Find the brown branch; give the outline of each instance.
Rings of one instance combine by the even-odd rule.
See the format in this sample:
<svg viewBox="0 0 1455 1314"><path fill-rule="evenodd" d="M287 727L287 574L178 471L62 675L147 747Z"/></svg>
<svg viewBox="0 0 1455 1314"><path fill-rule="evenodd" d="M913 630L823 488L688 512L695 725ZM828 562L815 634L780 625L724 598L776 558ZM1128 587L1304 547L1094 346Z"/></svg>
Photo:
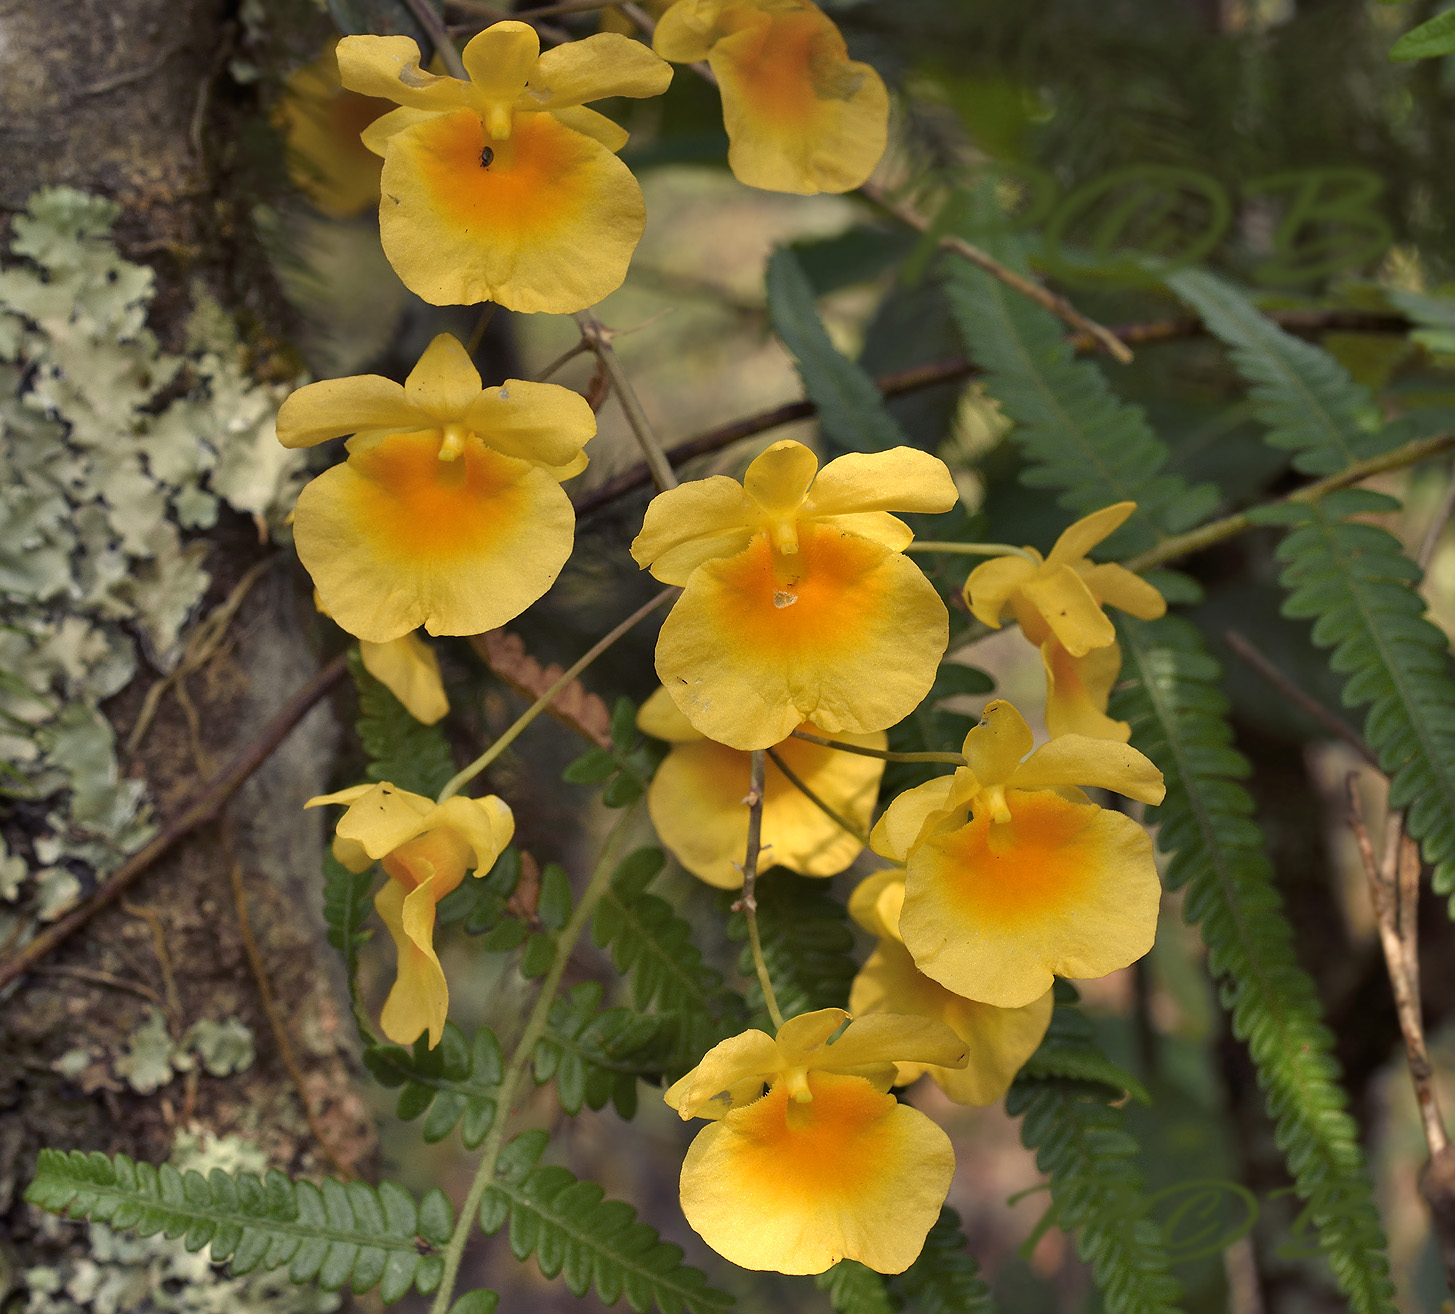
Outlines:
<svg viewBox="0 0 1455 1314"><path fill-rule="evenodd" d="M111 904L141 876L191 832L216 817L222 807L275 750L317 702L347 674L347 657L341 654L292 697L220 774L210 780L160 833L122 865L81 905L43 932L12 957L0 962L0 990L46 957L97 913Z"/></svg>
<svg viewBox="0 0 1455 1314"><path fill-rule="evenodd" d="M723 425L667 449L667 460L674 466L719 450L741 440L818 414L812 401L799 400ZM1311 333L1331 331L1394 333L1407 331L1411 324L1404 316L1342 310L1273 312L1269 317L1289 331ZM874 381L886 400L977 375L979 371L968 359L957 357L880 375ZM1207 332L1202 322L1188 316L1113 326L1112 331L1121 341L1135 345L1171 342L1202 336ZM642 462L572 500L579 518L593 513L622 496L651 482L649 468ZM1095 349L1093 340L1080 333L1067 337L1078 352L1088 353Z"/></svg>
<svg viewBox="0 0 1455 1314"><path fill-rule="evenodd" d="M1338 716L1309 695L1272 662L1242 634L1235 630L1226 630L1224 637L1232 651L1282 696L1298 707L1330 733L1350 746L1373 768L1380 770L1379 759L1360 736Z"/></svg>
<svg viewBox="0 0 1455 1314"><path fill-rule="evenodd" d="M1430 1160L1421 1176L1420 1189L1431 1211L1433 1230L1443 1259L1449 1288L1455 1293L1455 1147L1450 1142L1441 1111L1423 1029L1420 1000L1417 915L1421 865L1418 847L1404 831L1404 812L1391 809L1386 818L1383 856L1377 858L1359 797L1357 773L1349 773L1346 783L1350 821L1368 882L1422 1128Z"/></svg>

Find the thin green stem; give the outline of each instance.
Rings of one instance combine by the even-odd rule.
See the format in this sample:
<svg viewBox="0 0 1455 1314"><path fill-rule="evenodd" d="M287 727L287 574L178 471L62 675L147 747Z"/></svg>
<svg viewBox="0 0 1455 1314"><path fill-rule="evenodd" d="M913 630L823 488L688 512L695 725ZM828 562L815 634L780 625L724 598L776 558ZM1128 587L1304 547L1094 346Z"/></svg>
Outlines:
<svg viewBox="0 0 1455 1314"><path fill-rule="evenodd" d="M617 395L629 425L633 431L658 490L664 491L677 487L678 481L636 393L611 344L611 334L590 311L581 311L574 316L581 330L583 339L599 359Z"/></svg>
<svg viewBox="0 0 1455 1314"><path fill-rule="evenodd" d="M643 619L680 591L674 587L662 591L609 632L575 663L549 688L483 753L453 777L445 786L437 800L441 803L458 793L463 787L488 767L524 730L538 716L549 708L559 694L566 688L595 660Z"/></svg>
<svg viewBox="0 0 1455 1314"><path fill-rule="evenodd" d="M882 759L886 761L913 763L941 763L959 766L965 765L965 758L959 753L929 752L898 752L879 750L819 736L803 730L794 730L791 736L819 745L854 754Z"/></svg>
<svg viewBox="0 0 1455 1314"><path fill-rule="evenodd" d="M1007 544L987 543L925 542L913 542L901 550L907 554L918 553L940 553L983 556L995 556L1014 555L1039 564L1038 558L1028 549Z"/></svg>
<svg viewBox="0 0 1455 1314"><path fill-rule="evenodd" d="M869 842L868 835L832 807L790 768L776 749L770 748L766 750L768 757L788 781L792 785L822 812L842 829L866 846Z"/></svg>
<svg viewBox="0 0 1455 1314"><path fill-rule="evenodd" d="M1344 470L1318 480L1266 505L1303 504L1317 501L1329 493L1360 482L1374 475L1404 468L1455 447L1455 434L1448 433L1413 441L1393 450L1351 465ZM1240 512L1172 537L1122 563L1126 568L1139 573L1229 539L1245 531L1255 523L1252 513Z"/></svg>
<svg viewBox="0 0 1455 1314"><path fill-rule="evenodd" d="M496 1118L483 1144L481 1158L444 1255L444 1271L429 1314L445 1314L450 1306L464 1249L476 1223L481 1201L494 1179L510 1110L526 1075L535 1047L545 1032L551 1008L577 941L611 882L618 842L638 813L639 804L626 809L610 833L597 864L580 899L557 941L554 959L498 1086Z"/></svg>
<svg viewBox="0 0 1455 1314"><path fill-rule="evenodd" d="M749 818L747 845L743 870L744 880L742 896L735 906L743 910L748 931L750 949L767 1010L776 1030L783 1026L784 1020L773 990L758 931L755 886L761 850L761 830L767 755L761 749L751 753L750 783L748 796Z"/></svg>

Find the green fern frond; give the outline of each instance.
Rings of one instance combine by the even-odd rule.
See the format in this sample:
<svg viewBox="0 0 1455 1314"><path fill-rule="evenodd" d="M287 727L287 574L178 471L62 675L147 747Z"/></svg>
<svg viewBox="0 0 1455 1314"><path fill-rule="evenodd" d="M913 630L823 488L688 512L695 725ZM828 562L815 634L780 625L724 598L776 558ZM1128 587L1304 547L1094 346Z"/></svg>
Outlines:
<svg viewBox="0 0 1455 1314"><path fill-rule="evenodd" d="M1137 501L1138 511L1116 536L1114 545L1127 552L1141 550L1168 534L1188 529L1208 517L1219 501L1218 489L1209 484L1191 486L1178 475L1163 473L1169 451L1148 425L1141 408L1116 398L1097 364L1076 360L1060 320L988 274L960 259L948 260L947 294L968 353L984 373L987 390L1016 424L1009 436L1029 461L1022 479L1028 486L1060 490L1059 504L1082 514L1122 500ZM993 253L1014 267L1025 267L1019 243L1006 239L995 243Z"/></svg>
<svg viewBox="0 0 1455 1314"><path fill-rule="evenodd" d="M610 1100L623 1118L633 1117L637 1106L637 1077L657 1077L663 1072L663 1029L658 1016L620 1007L600 1010L603 988L597 981L583 982L558 998L552 1006L544 1035L535 1047L532 1059L537 1084L555 1078L559 1103L568 1114L577 1114L583 1104L599 1110ZM699 1055L687 1060L695 1064Z"/></svg>
<svg viewBox="0 0 1455 1314"><path fill-rule="evenodd" d="M1348 518L1363 512L1390 510L1394 500L1368 491L1351 489L1331 494L1316 503L1279 508L1278 522L1291 526L1276 553L1285 564L1279 579L1289 591L1283 609L1287 615L1314 620L1313 639L1318 646L1331 648L1330 667L1347 677L1341 697L1347 707L1367 706L1364 734L1390 781L1390 806L1406 809L1405 826L1431 864L1455 863L1455 677L1446 636L1425 618L1425 602L1416 589L1422 574L1387 529Z"/></svg>
<svg viewBox="0 0 1455 1314"><path fill-rule="evenodd" d="M289 1280L334 1290L349 1284L356 1293L377 1286L384 1302L399 1300L412 1285L422 1293L432 1292L441 1280L443 1261L436 1252L448 1242L453 1226L453 1210L442 1190L432 1189L419 1205L400 1187L388 1181L375 1188L358 1181L295 1182L275 1170L262 1179L248 1173L229 1175L215 1168L207 1179L194 1171L182 1173L166 1163L157 1168L121 1155L43 1150L25 1198L39 1207L77 1219L86 1218L143 1236L184 1237L189 1252L210 1245L213 1262L227 1261L233 1275L288 1265Z"/></svg>
<svg viewBox="0 0 1455 1314"><path fill-rule="evenodd" d="M1007 1092L1006 1109L1011 1116L1022 1116L1021 1142L1036 1153L1037 1167L1048 1174L1055 1221L1067 1231L1076 1230L1078 1255L1090 1265L1109 1314L1172 1314L1182 1294L1179 1282L1170 1274L1159 1227L1148 1217L1141 1173L1136 1165L1137 1143L1122 1127L1123 1113L1110 1105L1121 1093L1101 1083L1036 1076L1024 1069ZM1068 986L1057 984L1058 999L1050 1027L1038 1051L1044 1070L1091 1064L1101 1053L1092 1041L1092 1025L1063 999L1075 997Z"/></svg>
<svg viewBox="0 0 1455 1314"><path fill-rule="evenodd" d="M505 1069L500 1044L491 1030L481 1026L470 1043L453 1023L446 1022L440 1045L430 1049L427 1036L422 1036L411 1050L394 1045L375 1045L365 1050L364 1061L372 1075L387 1088L401 1088L396 1110L401 1120L410 1121L427 1112L421 1135L426 1142L442 1141L459 1123L464 1146L474 1149L487 1136L496 1116L498 1088Z"/></svg>
<svg viewBox="0 0 1455 1314"><path fill-rule="evenodd" d="M730 1307L734 1298L708 1286L704 1273L682 1263L682 1250L661 1240L656 1230L635 1218L635 1211L624 1202L605 1200L601 1186L578 1179L564 1167L538 1165L549 1138L544 1131L528 1131L514 1138L501 1151L495 1179L482 1201L479 1220L486 1234L494 1234L509 1222L509 1248L521 1262L534 1253L541 1272L548 1277L560 1275L573 1295L583 1296L594 1285L600 1300L611 1306L624 1296L636 1314L645 1314L654 1305L665 1314L706 1314Z"/></svg>
<svg viewBox="0 0 1455 1314"><path fill-rule="evenodd" d="M365 776L372 781L389 781L400 788L434 798L456 772L447 739L440 725L425 726L415 719L391 692L365 670L357 648L350 652L349 667L359 695L359 715L355 727L368 760Z"/></svg>
<svg viewBox="0 0 1455 1314"><path fill-rule="evenodd" d="M440 926L459 926L468 934L481 937L481 948L501 952L515 949L526 940L530 930L508 905L518 886L521 873L520 852L513 847L506 847L488 874L479 878L465 880L440 902L437 909L437 921Z"/></svg>
<svg viewBox="0 0 1455 1314"><path fill-rule="evenodd" d="M894 1314L903 1304L892 1296L882 1275L857 1261L844 1259L813 1278L818 1289L827 1293L835 1314Z"/></svg>
<svg viewBox="0 0 1455 1314"><path fill-rule="evenodd" d="M654 1004L665 1011L697 1013L729 1026L743 1015L742 999L726 986L721 975L703 961L701 952L691 941L691 927L661 898L645 891L666 863L661 849L643 847L627 857L620 866L594 917L592 936L598 947L609 948L617 973L630 976L633 1004L640 1011Z"/></svg>
<svg viewBox="0 0 1455 1314"><path fill-rule="evenodd" d="M366 1042L372 1042L373 1038L365 1021L366 1014L357 987L359 949L372 937L373 931L364 927L365 920L374 911L370 892L377 876L372 866L359 873L353 873L326 851L323 861L323 909L328 942L341 953L355 1018Z"/></svg>
<svg viewBox="0 0 1455 1314"><path fill-rule="evenodd" d="M806 395L817 405L821 430L837 447L855 451L879 451L902 445L914 445L886 407L881 393L866 370L837 351L815 308L813 290L794 252L784 247L774 252L767 265L766 288L769 318L779 338L794 357Z"/></svg>
<svg viewBox="0 0 1455 1314"><path fill-rule="evenodd" d="M947 1205L942 1207L939 1217L927 1236L924 1248L914 1264L902 1274L889 1279L890 1292L903 1299L916 1314L993 1314L994 1306L988 1286L980 1275L978 1263L968 1252L958 1213Z"/></svg>
<svg viewBox="0 0 1455 1314"><path fill-rule="evenodd" d="M1315 502L1286 503L1258 512L1256 521L1290 527L1279 547L1287 615L1314 620L1313 641L1331 651L1331 668L1347 677L1341 697L1348 707L1367 706L1364 733L1390 780L1390 805L1406 809L1406 828L1433 865L1455 864L1455 677L1446 636L1424 617L1425 605L1417 590L1422 574L1388 530L1352 520L1355 515L1399 509L1396 500L1354 489L1332 493ZM1325 350L1292 337L1257 311L1239 292L1202 271L1182 271L1168 283L1203 316L1211 330L1229 345L1234 364L1250 385L1256 416L1269 426L1268 441L1294 453L1294 466L1310 474L1326 474L1399 445L1407 435L1399 425L1380 427L1370 394Z"/></svg>
<svg viewBox="0 0 1455 1314"><path fill-rule="evenodd" d="M1256 417L1269 428L1265 439L1273 446L1293 453L1292 463L1299 472L1316 475L1332 474L1358 461L1396 447L1407 437L1398 426L1382 426L1370 391L1351 377L1343 365L1320 346L1296 338L1264 315L1234 287L1204 270L1184 269L1168 277L1167 284L1228 347L1235 369L1248 383Z"/></svg>
<svg viewBox="0 0 1455 1314"><path fill-rule="evenodd" d="M617 699L610 720L610 748L593 747L566 766L562 774L564 782L576 784L604 784L602 798L607 807L620 808L635 802L644 793L667 750L667 745L639 733L636 724L637 706L631 699L624 696Z"/></svg>
<svg viewBox="0 0 1455 1314"><path fill-rule="evenodd" d="M1157 845L1170 856L1165 880L1171 890L1187 886L1183 915L1199 927L1236 1036L1246 1040L1298 1193L1310 1203L1315 1230L1344 1291L1359 1314L1388 1314L1392 1309L1384 1237L1371 1197L1355 1125L1345 1110L1345 1097L1312 982L1295 960L1290 926L1282 911L1250 795L1237 781L1248 774L1247 761L1232 747L1219 666L1208 654L1199 631L1178 617L1150 623L1128 621L1120 628L1128 684L1113 698L1112 713L1132 723L1132 742L1162 767L1168 796L1148 817L1159 825Z"/></svg>
<svg viewBox="0 0 1455 1314"><path fill-rule="evenodd" d="M785 1018L825 1007L846 1007L849 989L858 967L852 953L854 940L845 905L828 894L828 882L804 877L778 867L761 879L756 890L760 941L775 995ZM745 944L739 956L739 970L750 979L748 1004L760 1017L766 1012L749 948ZM727 936L733 941L746 942L748 933L745 916L740 911L729 914Z"/></svg>

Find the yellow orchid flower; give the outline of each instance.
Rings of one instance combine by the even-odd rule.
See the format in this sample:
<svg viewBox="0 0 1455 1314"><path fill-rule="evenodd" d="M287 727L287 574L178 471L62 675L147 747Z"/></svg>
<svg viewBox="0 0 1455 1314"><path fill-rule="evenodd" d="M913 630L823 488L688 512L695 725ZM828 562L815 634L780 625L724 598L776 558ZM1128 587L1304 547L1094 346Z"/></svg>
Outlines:
<svg viewBox="0 0 1455 1314"><path fill-rule="evenodd" d="M927 695L948 642L948 615L938 593L903 551L914 535L891 511L946 512L958 495L947 467L935 457L908 447L842 456L820 470L811 449L789 439L772 445L749 465L742 483L722 475L688 483L655 497L630 551L661 582L686 586L660 630L655 669L674 701L698 732L744 751L776 745L807 720L834 734L882 730L906 716Z"/></svg>
<svg viewBox="0 0 1455 1314"><path fill-rule="evenodd" d="M433 648L414 632L385 643L360 642L361 660L366 671L387 688L416 720L426 725L433 725L447 714L449 706L442 680L438 658Z"/></svg>
<svg viewBox="0 0 1455 1314"><path fill-rule="evenodd" d="M586 467L582 447L595 433L595 418L585 398L557 385L512 380L486 390L464 347L449 334L435 338L403 385L373 374L328 380L301 387L284 401L277 419L278 437L285 447L306 447L349 433L348 460L323 472L300 492L294 515L294 542L328 615L361 640L383 644L422 626L431 634L474 634L504 625L546 592L571 553L575 515L560 482Z"/></svg>
<svg viewBox="0 0 1455 1314"><path fill-rule="evenodd" d="M927 1072L949 1099L965 1105L987 1106L1001 1101L1018 1071L1037 1048L1050 1023L1053 1005L1052 990L1020 1008L1002 1008L958 996L918 970L898 933L905 890L905 871L899 867L870 874L855 890L849 901L849 912L860 926L878 938L877 946L853 981L848 1004L854 1016L878 1013L906 1014L931 1018L947 1025L965 1044L969 1062L961 1069L911 1062L898 1062L895 1085L908 1085Z"/></svg>
<svg viewBox="0 0 1455 1314"><path fill-rule="evenodd" d="M1040 649L1047 676L1047 727L1053 737L1071 733L1126 742L1130 735L1129 725L1105 716L1110 693L1120 671L1121 657L1113 625L1101 609L1108 604L1144 620L1156 619L1166 612L1165 600L1153 586L1117 563L1091 563L1086 553L1116 530L1137 508L1133 501L1114 504L1077 521L1064 531L1046 558L1027 546L1026 556L1006 555L984 562L969 574L964 597L974 617L997 630L1007 612L1013 614L1026 638Z"/></svg>
<svg viewBox="0 0 1455 1314"><path fill-rule="evenodd" d="M366 130L363 144L383 158L380 230L384 252L406 286L433 305L493 301L515 311L565 313L583 310L619 287L646 221L642 193L630 171L616 156L629 134L584 103L612 96L649 97L665 91L672 69L640 43L615 33L601 33L542 52L534 28L514 20L496 23L473 37L461 55L470 80L434 75L419 68L419 48L408 36L349 36L338 44L338 64L344 86L400 105Z"/></svg>
<svg viewBox="0 0 1455 1314"><path fill-rule="evenodd" d="M897 1061L908 1060L953 1067L964 1062L964 1046L946 1027L928 1019L880 1014L850 1021L844 1009L830 1008L788 1019L774 1037L754 1029L718 1044L663 1097L684 1118L714 1119L691 1143L681 1171L681 1203L688 1222L713 1249L740 1267L802 1275L823 1272L844 1257L885 1273L903 1272L917 1257L946 1197L954 1169L953 1149L947 1135L926 1115L888 1094Z"/></svg>
<svg viewBox="0 0 1455 1314"><path fill-rule="evenodd" d="M1128 965L1150 950L1155 935L1160 889L1149 835L1129 817L1091 804L1079 787L1101 787L1153 805L1165 794L1161 773L1143 754L1124 744L1077 735L1060 736L1029 755L1034 739L1024 719L1007 701L995 700L963 743L967 766L903 793L890 804L870 836L873 849L908 869L899 932L918 969L956 994L1003 1008L1019 1008L1043 996L1057 974L1074 978L1098 977Z"/></svg>
<svg viewBox="0 0 1455 1314"><path fill-rule="evenodd" d="M393 108L392 103L342 88L333 41L321 56L291 74L273 111L273 121L284 137L289 178L317 209L334 218L349 218L378 203L380 196L380 159L363 145L359 135L379 117Z"/></svg>
<svg viewBox="0 0 1455 1314"><path fill-rule="evenodd" d="M437 902L457 887L471 865L477 878L487 873L513 836L514 824L510 808L498 797L469 798L457 795L440 804L387 783L359 785L307 801L305 808L335 803L349 805L336 828L334 857L352 872L363 872L373 861L380 861L390 879L375 897L375 907L390 932L398 952L398 974L381 1013L381 1030L394 1043L410 1044L427 1031L431 1048L440 1043L448 1005L448 987L432 943Z"/></svg>
<svg viewBox="0 0 1455 1314"><path fill-rule="evenodd" d="M643 705L637 718L640 730L673 745L653 778L647 797L649 814L661 840L687 870L717 888L734 889L742 885L748 822L749 753L709 740L691 726L664 689L658 689ZM763 868L776 865L810 876L831 876L847 868L863 850L863 844L811 802L770 760L766 764L762 818ZM883 760L841 752L790 737L775 747L792 772L825 802L862 831L868 829L885 764ZM881 732L847 736L848 742L883 750L888 737Z"/></svg>
<svg viewBox="0 0 1455 1314"><path fill-rule="evenodd" d="M871 65L849 60L844 40L834 22L810 0L679 0L663 16L654 33L654 50L673 63L707 61L720 86L731 170L741 182L764 189L803 194L850 191L866 181L883 155L887 141L889 99L883 82Z"/></svg>

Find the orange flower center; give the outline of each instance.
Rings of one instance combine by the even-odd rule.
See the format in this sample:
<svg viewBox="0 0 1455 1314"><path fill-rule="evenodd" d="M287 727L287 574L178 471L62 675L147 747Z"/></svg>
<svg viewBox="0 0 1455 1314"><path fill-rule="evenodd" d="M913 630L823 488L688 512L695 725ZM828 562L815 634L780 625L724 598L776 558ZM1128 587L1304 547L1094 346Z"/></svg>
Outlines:
<svg viewBox="0 0 1455 1314"><path fill-rule="evenodd" d="M809 8L798 12L774 14L771 24L754 25L754 41L732 46L735 76L755 110L781 125L799 123L813 116L824 99L847 99L855 88L842 86L845 60L832 47L833 33L823 15ZM740 26L729 19L727 27Z"/></svg>
<svg viewBox="0 0 1455 1314"><path fill-rule="evenodd" d="M437 900L459 885L473 856L472 847L455 831L447 826L425 832L395 849L382 859L382 865L389 876L410 891L434 877L438 878L433 890Z"/></svg>
<svg viewBox="0 0 1455 1314"><path fill-rule="evenodd" d="M740 635L744 643L779 652L785 661L815 660L840 645L854 643L869 627L883 600L883 591L866 580L887 554L886 549L865 539L808 521L798 524L798 552L788 555L775 551L766 532L757 534L744 552L720 565L725 601L721 623L727 633Z"/></svg>
<svg viewBox="0 0 1455 1314"><path fill-rule="evenodd" d="M438 430L391 434L378 443L350 455L348 465L365 483L357 492L356 504L364 532L390 545L391 552L406 558L426 558L434 561L471 558L488 553L501 534L502 527L528 511L520 480L524 465L490 449L473 432L462 435L455 459L440 460L442 439Z"/></svg>
<svg viewBox="0 0 1455 1314"><path fill-rule="evenodd" d="M510 135L503 139L489 138L477 113L463 110L439 116L410 130L419 146L420 177L432 204L444 219L467 233L484 230L518 241L548 234L579 210L583 200L575 175L601 147L542 112L516 113Z"/></svg>
<svg viewBox="0 0 1455 1314"><path fill-rule="evenodd" d="M1087 873L1097 869L1102 854L1091 851L1094 841L1085 834L1101 810L1092 804L1072 802L1046 790L1022 791L1012 789L1005 792L1012 819L1003 823L992 823L988 809L959 829L927 843L937 882L944 882L948 896L974 921L997 926L1042 922L1074 903L1087 883Z"/></svg>
<svg viewBox="0 0 1455 1314"><path fill-rule="evenodd" d="M787 1082L777 1082L762 1098L728 1115L737 1141L736 1161L745 1181L775 1186L787 1202L797 1198L816 1206L825 1194L851 1199L870 1188L882 1174L882 1164L878 1163L882 1120L896 1106L893 1097L875 1090L865 1078L813 1071L806 1076L812 1099L803 1103L790 1098Z"/></svg>

